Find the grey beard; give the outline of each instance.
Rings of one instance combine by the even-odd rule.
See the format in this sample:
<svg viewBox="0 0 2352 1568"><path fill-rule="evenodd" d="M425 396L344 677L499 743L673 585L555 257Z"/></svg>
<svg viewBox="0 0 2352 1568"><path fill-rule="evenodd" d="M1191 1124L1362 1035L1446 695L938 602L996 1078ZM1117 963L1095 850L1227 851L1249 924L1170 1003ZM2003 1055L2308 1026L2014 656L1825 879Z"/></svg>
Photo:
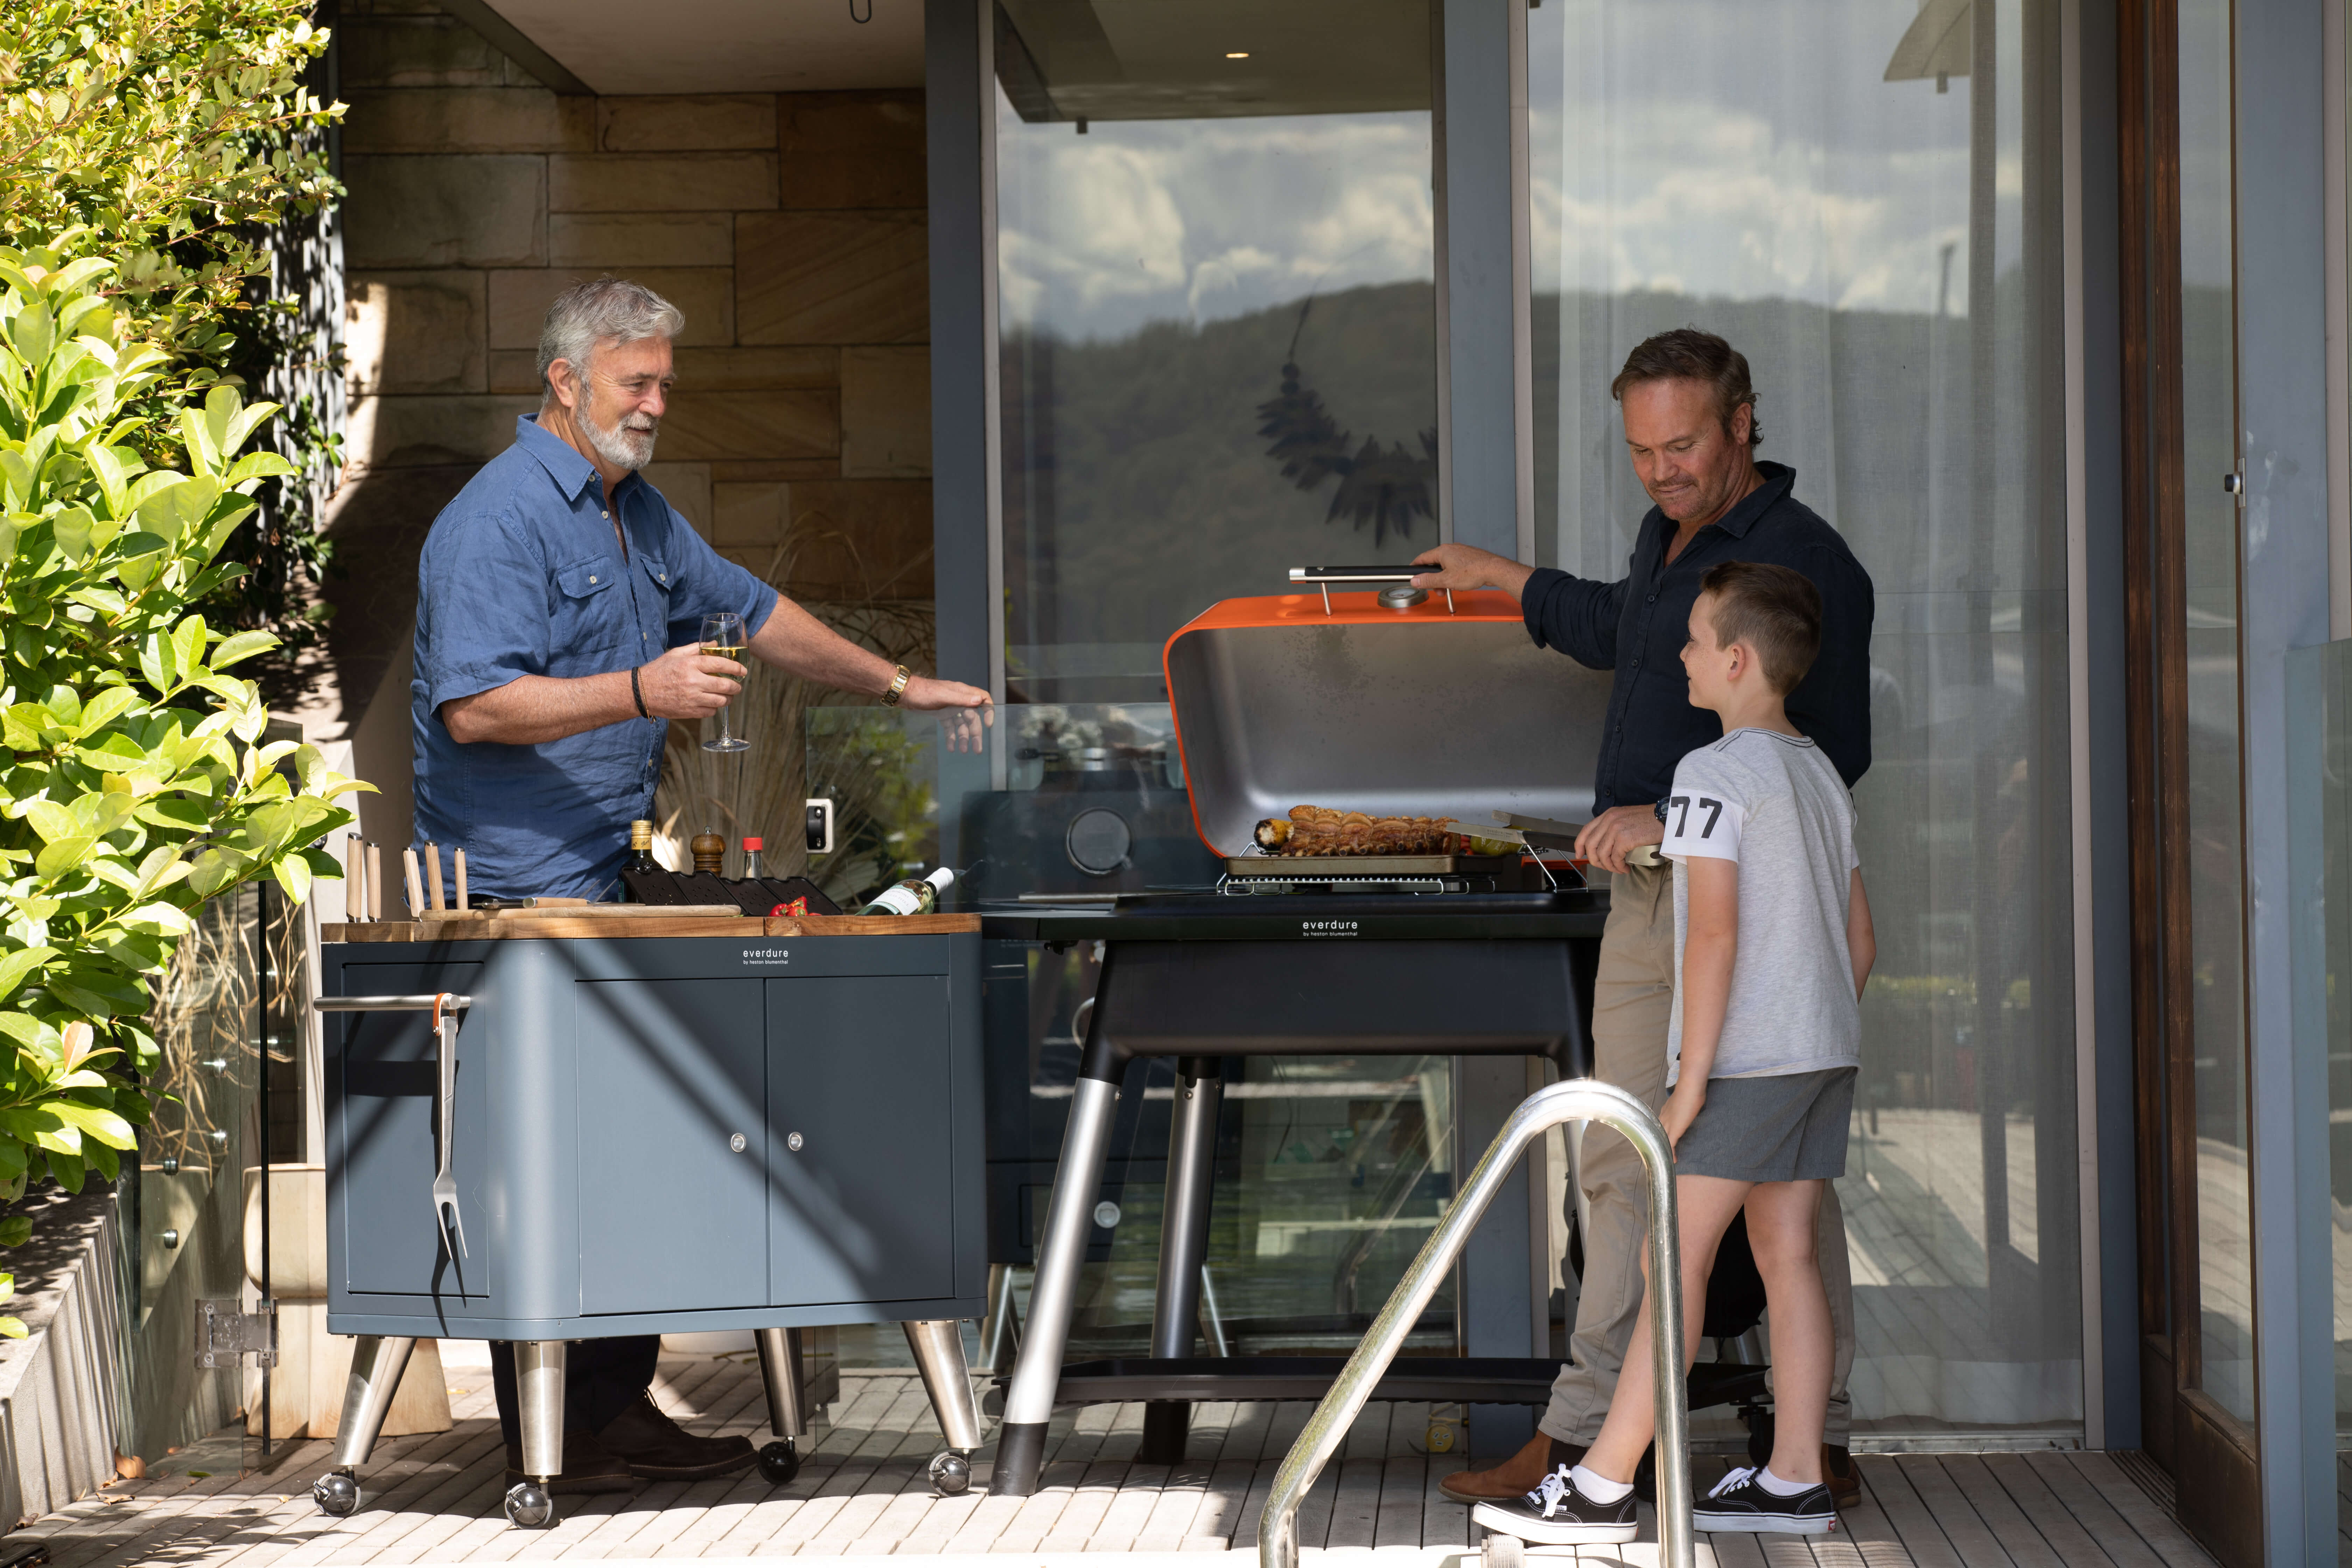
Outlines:
<svg viewBox="0 0 2352 1568"><path fill-rule="evenodd" d="M610 427L601 426L584 405L580 411L580 423L599 457L608 464L632 471L641 469L650 462L654 452L657 431L634 431L619 425Z"/></svg>

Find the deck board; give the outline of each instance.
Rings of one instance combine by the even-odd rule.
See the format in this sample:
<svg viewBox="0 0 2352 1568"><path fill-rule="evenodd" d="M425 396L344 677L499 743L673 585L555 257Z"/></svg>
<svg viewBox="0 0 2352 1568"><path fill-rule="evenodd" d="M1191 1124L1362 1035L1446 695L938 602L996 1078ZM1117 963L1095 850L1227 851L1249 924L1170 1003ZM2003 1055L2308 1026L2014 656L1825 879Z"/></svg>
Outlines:
<svg viewBox="0 0 2352 1568"><path fill-rule="evenodd" d="M56 1568L164 1563L185 1568L393 1568L396 1565L989 1552L998 1555L1252 1551L1275 1473L1311 1414L1306 1404L1212 1403L1195 1410L1182 1464L1140 1465L1141 1405L1089 1406L1055 1413L1039 1489L1028 1498L990 1496L993 1439L973 1456L974 1489L955 1499L936 1496L925 1470L943 1439L911 1373L845 1371L830 1421L801 1443L803 1468L791 1485L777 1488L756 1470L708 1482L648 1484L631 1493L562 1499L559 1526L544 1533L513 1530L502 1514L504 1458L485 1368L453 1366L452 1431L383 1441L362 1474L363 1506L347 1520L320 1515L307 1490L329 1462L331 1444L296 1443L268 1472L122 1482L19 1531L49 1542ZM2108 1455L2057 1452L1863 1458L1864 1501L1826 1538L1701 1537L1701 1563L1731 1568L2213 1568L2168 1510ZM1299 1510L1300 1545L1312 1550L1475 1550L1469 1510L1439 1493L1439 1479L1467 1458L1426 1454L1427 1405L1368 1405ZM735 1356L665 1359L656 1400L689 1430L770 1440L756 1363ZM1645 1505L1643 1539L1629 1546L1538 1555L1538 1568L1572 1563L1655 1568L1655 1525ZM1710 1458L1695 1467L1702 1487L1721 1467Z"/></svg>

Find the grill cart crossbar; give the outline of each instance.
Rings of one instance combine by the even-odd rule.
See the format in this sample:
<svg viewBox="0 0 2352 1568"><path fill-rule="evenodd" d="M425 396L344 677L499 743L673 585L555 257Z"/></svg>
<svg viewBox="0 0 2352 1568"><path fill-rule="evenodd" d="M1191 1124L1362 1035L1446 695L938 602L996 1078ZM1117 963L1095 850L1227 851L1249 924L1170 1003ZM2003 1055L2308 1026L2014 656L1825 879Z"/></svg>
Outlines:
<svg viewBox="0 0 2352 1568"><path fill-rule="evenodd" d="M1591 1079L1548 1085L1515 1110L1314 1412L1278 1469L1260 1522L1261 1568L1299 1568L1297 1516L1299 1507L1391 1363L1528 1145L1549 1129L1571 1121L1596 1121L1622 1134L1640 1154L1648 1179L1653 1371L1656 1397L1657 1512L1663 1568L1694 1568L1695 1543L1683 1363L1683 1316L1673 1152L1659 1121L1638 1100L1622 1089Z"/></svg>

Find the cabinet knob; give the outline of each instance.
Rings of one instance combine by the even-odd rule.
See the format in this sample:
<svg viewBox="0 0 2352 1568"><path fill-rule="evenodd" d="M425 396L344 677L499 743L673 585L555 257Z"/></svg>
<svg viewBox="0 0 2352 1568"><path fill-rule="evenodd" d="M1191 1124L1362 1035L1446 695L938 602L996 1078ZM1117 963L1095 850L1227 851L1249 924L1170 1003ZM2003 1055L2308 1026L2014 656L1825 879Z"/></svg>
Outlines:
<svg viewBox="0 0 2352 1568"><path fill-rule="evenodd" d="M176 1248L180 1242L180 1232L175 1228L166 1228L161 1234L161 1239L166 1248Z"/></svg>
<svg viewBox="0 0 2352 1568"><path fill-rule="evenodd" d="M745 1152L748 1146L748 1140L744 1134L738 1132L731 1135L729 1141L729 1146L732 1152L740 1153Z"/></svg>
<svg viewBox="0 0 2352 1568"><path fill-rule="evenodd" d="M797 1131L789 1132L786 1142L787 1148L792 1152L798 1152L803 1149L804 1141L803 1135Z"/></svg>

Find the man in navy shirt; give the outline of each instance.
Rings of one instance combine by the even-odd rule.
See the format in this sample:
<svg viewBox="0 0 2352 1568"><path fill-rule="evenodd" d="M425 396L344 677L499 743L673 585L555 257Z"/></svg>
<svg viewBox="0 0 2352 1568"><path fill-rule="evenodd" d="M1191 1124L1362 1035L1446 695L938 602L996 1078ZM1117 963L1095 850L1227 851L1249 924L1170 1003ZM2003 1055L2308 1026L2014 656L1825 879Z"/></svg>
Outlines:
<svg viewBox="0 0 2352 1568"><path fill-rule="evenodd" d="M1761 435L1747 360L1718 336L1686 328L1653 337L1633 349L1613 384L1633 465L1654 505L1643 519L1624 578L1602 584L1454 543L1423 552L1415 584L1431 588L1496 586L1517 594L1531 637L1588 666L1614 671L1599 756L1593 817L1579 837L1576 852L1612 872L1610 909L1596 980L1592 1032L1598 1076L1638 1094L1654 1111L1663 1101L1675 974L1672 870L1641 851L1664 837L1657 809L1682 756L1721 737L1717 716L1691 706L1680 654L1702 577L1720 561L1784 564L1811 578L1823 597L1822 640L1816 664L1785 701L1789 718L1822 748L1850 788L1870 765L1869 642L1874 611L1871 581L1834 528L1793 497L1794 471L1753 458ZM1448 1477L1441 1487L1460 1501L1508 1499L1531 1489L1559 1463L1575 1464L1600 1431L1643 1296L1644 1177L1633 1148L1615 1133L1592 1127L1583 1138L1578 1173L1589 1215L1582 1287L1570 1352L1535 1439L1502 1466ZM1822 1205L1818 1243L1836 1342L1823 1469L1842 1507L1860 1501L1848 1447L1853 1318L1843 1217L1832 1189Z"/></svg>
<svg viewBox="0 0 2352 1568"><path fill-rule="evenodd" d="M669 720L698 721L718 711L740 688L741 667L698 650L702 617L724 610L741 616L751 655L812 680L914 710L955 710L965 731L985 716L989 695L970 686L916 676L847 641L710 547L638 472L650 460L673 377L671 343L684 325L677 309L639 285L608 278L570 288L549 309L540 346L542 409L518 421L516 444L483 468L438 516L422 550L412 692L416 843L467 849L471 892L609 898L628 852L627 824L650 816ZM744 1437L698 1438L678 1428L649 1397L660 1340L641 1336L583 1341L568 1356L562 1492L624 1489L646 1479L698 1480L749 1467L755 1456ZM512 1348L493 1346L494 1389L507 1441L509 1481L521 1479Z"/></svg>

